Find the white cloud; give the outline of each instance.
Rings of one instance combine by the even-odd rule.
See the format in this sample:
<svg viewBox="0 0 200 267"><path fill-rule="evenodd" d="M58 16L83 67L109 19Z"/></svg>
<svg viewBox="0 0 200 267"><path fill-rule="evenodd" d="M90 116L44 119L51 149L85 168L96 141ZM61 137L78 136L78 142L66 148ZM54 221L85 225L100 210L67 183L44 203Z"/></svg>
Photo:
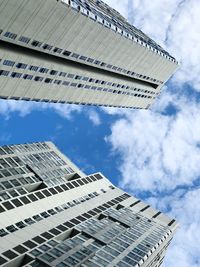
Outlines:
<svg viewBox="0 0 200 267"><path fill-rule="evenodd" d="M190 103L185 97L177 101L177 113L173 115L165 115L158 112L150 111L143 111L129 112L125 117L118 120L112 125L112 134L106 139L112 144L113 150L121 155L122 161L120 168L122 176L121 186L128 188L130 187L139 192L144 190L151 191L158 191L175 189L178 185L192 185L194 181L198 178L200 171L200 151L199 147L200 141L200 104L194 102ZM173 97L167 99L171 101ZM163 93L163 98L166 96Z"/></svg>
<svg viewBox="0 0 200 267"><path fill-rule="evenodd" d="M73 112L79 112L82 110L81 106L64 104L54 104L50 103L32 102L24 101L6 100L0 100L0 115L3 115L8 120L12 112L16 112L20 114L19 115L23 117L29 114L34 110L44 110L51 109L53 110L61 116L65 118L70 119Z"/></svg>
<svg viewBox="0 0 200 267"><path fill-rule="evenodd" d="M47 106L43 106L43 109L49 108L53 110L55 110L55 112L56 112L61 116L68 119L71 119L72 114L76 112L77 113L78 111L78 113L82 111L82 107L77 105L69 104L57 104L49 103L51 104L47 104Z"/></svg>
<svg viewBox="0 0 200 267"><path fill-rule="evenodd" d="M133 24L147 34L152 38L163 45L165 45L164 42L166 40L169 28L173 20L174 16L177 12L177 8L183 0L162 0L164 1L156 0L152 1L150 5L148 0L135 0L129 1L130 5L130 8L132 8L132 18L130 15L129 19Z"/></svg>
<svg viewBox="0 0 200 267"><path fill-rule="evenodd" d="M150 35L155 40L169 51L181 62L181 67L175 76L174 81L179 83L181 85L187 82L193 85L198 92L200 89L200 76L199 78L200 67L199 63L200 59L200 37L199 33L200 23L199 17L200 11L200 4L199 0L162 0L164 1L156 0L150 2L147 0L134 0L130 1L132 9L132 20L129 16L134 25L142 29L145 33Z"/></svg>
<svg viewBox="0 0 200 267"><path fill-rule="evenodd" d="M101 120L99 114L100 113L98 113L92 109L89 109L88 112L88 116L89 118L95 126L97 126L101 124Z"/></svg>

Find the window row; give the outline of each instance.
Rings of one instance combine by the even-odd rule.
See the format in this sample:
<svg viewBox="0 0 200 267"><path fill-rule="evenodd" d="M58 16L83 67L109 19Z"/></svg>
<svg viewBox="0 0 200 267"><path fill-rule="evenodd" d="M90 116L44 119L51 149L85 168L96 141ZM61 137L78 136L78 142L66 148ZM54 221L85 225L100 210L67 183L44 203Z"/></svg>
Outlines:
<svg viewBox="0 0 200 267"><path fill-rule="evenodd" d="M96 266L106 266L114 260L119 255L127 250L128 255L124 259L125 262L130 262L132 267L143 258L147 253L150 249L149 246L146 250L146 247L138 245L131 250L135 242L140 236L137 236L133 230L132 234L127 228L122 225L116 225L117 227L113 226L113 222L108 218L103 218L100 222L96 223L95 219L90 219L91 223L87 221L83 224L80 225L78 229L87 232L88 227L93 227L98 234L98 238L101 242L105 242L105 246L92 257L88 261L84 262L83 266L94 266L90 264L95 262ZM106 232L107 225L104 223L108 223L110 225L110 229ZM96 239L95 232L89 234ZM105 229L105 233L102 233L101 230L103 228ZM109 211L113 212L114 209L110 209ZM108 213L103 213L106 214Z"/></svg>
<svg viewBox="0 0 200 267"><path fill-rule="evenodd" d="M101 266L103 260L110 262L115 259L118 255L127 250L128 254L121 260L122 262L118 265L116 266L127 266L126 264L133 266L135 266L138 262L143 261L145 256L148 257L149 252L153 253L153 249L155 249L151 243L146 242L146 240L142 241L131 250L130 248L133 247L135 242L138 237L133 236L136 233L131 234L129 233L131 232L127 231L120 235L111 242L110 241L109 246L105 246L101 251L97 252L96 256L88 261L93 262L99 266ZM89 266L87 261L87 264L83 266Z"/></svg>
<svg viewBox="0 0 200 267"><path fill-rule="evenodd" d="M65 177L66 175L74 173L74 171L69 171L68 168L57 168L50 171L45 171L45 169L40 169L40 171L38 171L39 177L40 175L41 180L43 180L45 184L49 186L53 185L53 186L58 184L66 182L66 179L61 177Z"/></svg>
<svg viewBox="0 0 200 267"><path fill-rule="evenodd" d="M40 142L36 143L26 144L14 145L9 146L9 149L15 153L33 152L44 151L50 150L49 146L45 143Z"/></svg>
<svg viewBox="0 0 200 267"><path fill-rule="evenodd" d="M2 192L0 195L2 201L5 200L7 200L14 197L18 197L28 193L28 191L24 188L19 188L15 189L9 190L5 192ZM3 212L4 211L0 205L0 212Z"/></svg>
<svg viewBox="0 0 200 267"><path fill-rule="evenodd" d="M15 152L28 152L34 150L32 151L36 150L40 150L41 152L41 149L48 149L50 148L46 145L48 144L42 143L35 143L31 144L27 144L17 145L5 146L1 146L0 149L0 155L13 154L15 154ZM17 162L19 163L20 162L19 158L17 158Z"/></svg>
<svg viewBox="0 0 200 267"><path fill-rule="evenodd" d="M80 60L80 62L83 62L87 64L92 64L101 68L107 68L105 69L110 70L135 78L139 78L156 83L163 84L163 82L153 78L128 70L119 67L97 60L66 50L56 47L54 47L48 44L42 44L42 42L35 40L33 40L30 44L35 48L46 50L46 52L56 53L58 55L62 57L68 58L72 60ZM10 38L15 40L17 36L17 35L10 32L5 32L4 37ZM23 39L18 38L20 42L24 42L21 40L26 40L28 41L23 43L29 44L30 40L30 38L24 37L23 38ZM35 66L32 66L32 70L37 71L39 67ZM20 63L23 65L18 65L22 68L26 68L26 64ZM44 68L44 74L46 70Z"/></svg>
<svg viewBox="0 0 200 267"><path fill-rule="evenodd" d="M53 151L45 151L35 152L31 151L27 153L29 154L25 154L24 154L22 158L23 158L25 162L37 164L39 162L47 162L48 164L48 161L52 163L50 164L54 166L59 166L66 165L66 163ZM23 153L23 151L21 152ZM26 153L28 152L26 152L24 151Z"/></svg>
<svg viewBox="0 0 200 267"><path fill-rule="evenodd" d="M18 191L21 190L23 191L25 186L28 184L32 184L34 183L41 182L41 181L38 177L34 176L29 176L25 177L20 177L15 179L11 179L3 181L0 182L0 201L2 201L10 199L10 198L19 196Z"/></svg>
<svg viewBox="0 0 200 267"><path fill-rule="evenodd" d="M2 169L0 169L0 178L8 177L11 176L16 175L20 175L25 174L25 173L24 169L27 167L21 167L11 168L13 167L8 168L2 167Z"/></svg>
<svg viewBox="0 0 200 267"><path fill-rule="evenodd" d="M54 79L48 78L44 78L40 76L35 76L27 74L24 74L16 72L11 72L10 77L15 78L20 78L37 81L38 82L43 82L47 84L61 85L69 87L79 88L92 90L108 92L109 93L120 94L130 96L145 98L150 98L148 99L154 98L152 99L156 98L151 96L135 93L127 92L114 89L115 90L108 88L100 87L87 85L84 84L65 81ZM6 77L9 72L3 70L0 70L0 76L3 75L5 75L5 71L6 73ZM137 91L142 89L135 89L137 88L133 89L136 91Z"/></svg>
<svg viewBox="0 0 200 267"><path fill-rule="evenodd" d="M105 104L94 103L88 102L81 102L62 100L55 100L43 98L30 98L26 97L10 96L4 96L0 95L0 99L18 100L23 101L30 101L50 103L65 104L81 105L96 106L113 107L122 108L131 109L135 109L140 110L138 109L143 109L143 107L125 106ZM150 105L149 103L146 108L147 110L150 106Z"/></svg>
<svg viewBox="0 0 200 267"><path fill-rule="evenodd" d="M15 225L10 225L5 228L0 229L0 237L2 237L14 232L18 230L26 227L42 220L49 217L59 213L74 206L82 203L95 197L99 195L97 192L93 192L91 193L86 195L80 198L74 200L70 202L65 203L59 206L53 208L49 210L41 212L40 214L37 214L31 217L27 218L23 221L18 221L20 222L15 223ZM17 199L14 200L11 200L12 203L17 207L21 206L24 204ZM45 197L41 192L40 194L39 192L40 198L44 198Z"/></svg>
<svg viewBox="0 0 200 267"><path fill-rule="evenodd" d="M67 239L63 242L54 247L57 249L53 250L48 250L48 254L44 254L39 258L45 262L48 261L53 262L55 259L55 255L56 257L56 261L58 261L58 257L62 256L63 255L61 251L64 249L65 253L65 255L69 252L70 254L71 250L73 254L72 254L65 259L62 258L62 264L67 263L71 266L70 263L74 262L74 264L84 260L86 258L79 254L83 254L87 253L88 257L89 256L98 250L103 245L98 242L98 241L85 236L83 232L83 234L77 235L73 238ZM68 226L69 227L73 227L73 224L75 224L77 229L77 227L80 223L80 220L83 224L85 220L89 221L94 219L90 218L92 217L121 201L128 197L125 194L112 200L92 210L77 217L64 225ZM80 244L82 244L89 239L94 241L88 246L88 243L86 248L84 245L84 249L83 251L81 247L80 249ZM39 252L41 254L38 249L36 253L34 250L34 254ZM61 262L59 264L55 266L61 266ZM78 250L77 252L76 248L77 246Z"/></svg>
<svg viewBox="0 0 200 267"><path fill-rule="evenodd" d="M64 77L68 77L66 78L77 80L81 80L85 82L93 83L101 85L106 85L110 86L115 87L118 89L128 89L134 91L142 92L152 94L156 94L156 92L151 91L123 85L121 84L114 83L105 81L106 80L100 80L89 77L79 75L71 73L61 72L57 70L51 70L47 68L20 63L15 63L14 61L8 60L4 60L2 65L13 66L16 64L16 68L21 68L21 66L26 66L22 68L24 69L27 67L28 71L29 70L55 76L56 75L63 78ZM32 80L34 76L32 75L24 74L23 78L26 79ZM2 70L2 75L0 71L0 75L7 76L7 72ZM55 78L54 82L57 81L56 83L60 84L64 81L62 80L56 80ZM53 79L49 78L47 78L49 82L49 80L53 82ZM13 74L11 74L11 77L13 77ZM39 79L38 81L43 81ZM68 82L70 81L66 81L64 82ZM21 77L20 75L19 78Z"/></svg>
<svg viewBox="0 0 200 267"><path fill-rule="evenodd" d="M53 240L49 240L60 234L68 229L72 228L84 221L92 217L101 213L112 206L116 205L116 201L118 203L130 197L128 194L124 194L120 196L113 199L102 205L101 205L94 209L82 214L71 220L59 225L55 228L53 228L47 232L45 232L40 235L35 237L30 240L27 241L20 245L20 249L19 246L18 246L12 249L6 251L2 253L0 260L0 265L4 264L6 262L11 259L18 257L18 255L23 254L28 250L32 250L44 243L47 242L48 245L56 246L58 243Z"/></svg>
<svg viewBox="0 0 200 267"><path fill-rule="evenodd" d="M82 186L86 184L99 180L104 178L99 174L95 174L87 177L81 178L68 182L67 182L64 184L58 185L54 187L43 189L39 191L32 193L27 194L27 196L20 197L19 199L14 199L10 201L6 201L1 203L0 209L0 213L5 211L5 209L8 210L14 209L15 207L14 203L17 201L19 204L20 202L20 206L23 205L29 204L30 202L34 202L40 199L54 195L65 191L70 190L77 187Z"/></svg>

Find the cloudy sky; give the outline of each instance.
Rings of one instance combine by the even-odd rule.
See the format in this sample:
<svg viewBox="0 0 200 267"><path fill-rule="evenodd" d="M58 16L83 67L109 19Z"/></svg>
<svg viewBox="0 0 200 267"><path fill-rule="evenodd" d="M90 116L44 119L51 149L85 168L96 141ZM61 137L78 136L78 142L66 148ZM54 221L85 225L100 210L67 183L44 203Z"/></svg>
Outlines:
<svg viewBox="0 0 200 267"><path fill-rule="evenodd" d="M200 207L199 203L200 195L200 66L200 0L106 0L106 2L119 11L132 23L150 36L169 51L180 63L180 68L163 89L161 96L156 101L151 110L139 111L133 111L64 105L6 101L0 100L0 145L48 140L52 140L59 148L87 173L101 171L117 185L142 199L178 220L180 227L168 252L164 263L164 267L195 267L200 266Z"/></svg>

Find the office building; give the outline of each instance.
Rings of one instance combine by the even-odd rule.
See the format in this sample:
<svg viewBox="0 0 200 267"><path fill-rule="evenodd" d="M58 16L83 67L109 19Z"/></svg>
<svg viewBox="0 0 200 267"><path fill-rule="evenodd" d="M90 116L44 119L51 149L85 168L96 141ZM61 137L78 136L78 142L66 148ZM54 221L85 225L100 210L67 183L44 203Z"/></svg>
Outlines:
<svg viewBox="0 0 200 267"><path fill-rule="evenodd" d="M100 0L28 0L0 0L0 98L7 99L27 100L60 103L69 103L130 108L149 108L159 94L162 86L177 69L179 63L173 57L154 41L132 25L116 11Z"/></svg>
<svg viewBox="0 0 200 267"><path fill-rule="evenodd" d="M176 220L171 219L161 212L154 209L145 203L117 188L101 173L86 175L80 170L50 142L6 146L0 147L0 267L7 267L34 266L41 267L46 266L67 267L71 266L94 267L110 266L121 267L159 267L162 263L168 246L177 228Z"/></svg>

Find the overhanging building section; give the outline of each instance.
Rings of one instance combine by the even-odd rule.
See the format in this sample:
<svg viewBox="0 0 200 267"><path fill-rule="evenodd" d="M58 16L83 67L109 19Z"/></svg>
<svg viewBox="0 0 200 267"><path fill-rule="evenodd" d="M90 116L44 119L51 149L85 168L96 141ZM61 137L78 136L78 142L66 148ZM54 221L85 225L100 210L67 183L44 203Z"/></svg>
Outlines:
<svg viewBox="0 0 200 267"><path fill-rule="evenodd" d="M100 1L72 1L40 0L34 1L16 0L10 1L0 0L0 98L19 99L52 102L101 105L108 106L138 108L148 108L160 92L162 86L177 68L176 60L146 35L127 22L119 13Z"/></svg>
<svg viewBox="0 0 200 267"><path fill-rule="evenodd" d="M150 267L156 267L162 264L168 246L177 228L177 223L162 213L155 210L145 203L115 187L107 178L100 173L86 175L81 171L50 142L5 146L0 148L0 266L5 267L35 266L40 267L55 266L59 267L78 266L86 267L90 266L97 267L107 266L128 267L135 266Z"/></svg>

